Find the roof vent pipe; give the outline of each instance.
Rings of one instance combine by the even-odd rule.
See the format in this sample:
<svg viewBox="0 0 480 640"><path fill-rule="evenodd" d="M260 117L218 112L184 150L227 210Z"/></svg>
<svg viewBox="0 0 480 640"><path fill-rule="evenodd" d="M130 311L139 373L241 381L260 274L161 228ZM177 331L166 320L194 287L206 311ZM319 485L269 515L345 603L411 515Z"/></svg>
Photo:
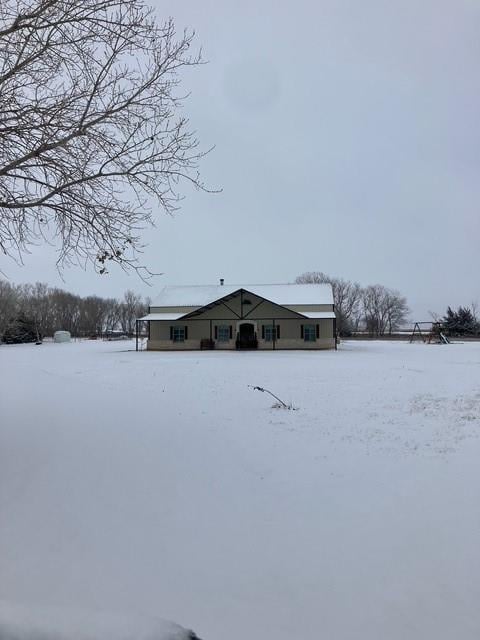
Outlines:
<svg viewBox="0 0 480 640"><path fill-rule="evenodd" d="M220 278L220 285L223 286L224 284L224 278Z"/></svg>

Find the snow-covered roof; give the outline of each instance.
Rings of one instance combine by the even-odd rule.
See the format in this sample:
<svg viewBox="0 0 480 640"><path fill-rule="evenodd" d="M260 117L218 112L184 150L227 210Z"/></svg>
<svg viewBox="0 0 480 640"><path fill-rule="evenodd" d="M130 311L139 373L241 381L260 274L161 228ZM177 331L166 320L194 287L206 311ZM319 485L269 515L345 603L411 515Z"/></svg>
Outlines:
<svg viewBox="0 0 480 640"><path fill-rule="evenodd" d="M333 319L337 317L333 311L323 312L308 312L302 311L301 314L310 319Z"/></svg>
<svg viewBox="0 0 480 640"><path fill-rule="evenodd" d="M153 307L201 307L239 290L243 289L277 304L284 306L303 305L333 304L332 290L330 284L283 284L249 285L236 284L232 285L223 285L165 286L151 305Z"/></svg>
<svg viewBox="0 0 480 640"><path fill-rule="evenodd" d="M184 317L185 313L150 313L137 320L142 321L175 321L180 319ZM333 311L313 312L304 312L298 312L307 318L312 319L334 319L336 316Z"/></svg>
<svg viewBox="0 0 480 640"><path fill-rule="evenodd" d="M185 313L150 313L138 320L150 321L157 320L174 321L179 319L185 315Z"/></svg>

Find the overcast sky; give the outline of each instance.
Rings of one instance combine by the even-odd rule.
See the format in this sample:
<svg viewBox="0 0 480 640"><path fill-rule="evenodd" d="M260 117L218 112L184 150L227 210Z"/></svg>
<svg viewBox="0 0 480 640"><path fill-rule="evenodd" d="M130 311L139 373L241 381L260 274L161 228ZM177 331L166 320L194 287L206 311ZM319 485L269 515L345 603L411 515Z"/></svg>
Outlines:
<svg viewBox="0 0 480 640"><path fill-rule="evenodd" d="M380 283L400 290L408 298L415 320L429 319L428 310L443 312L447 304L458 305L480 299L480 218L477 211L480 201L480 0L298 0L294 1L252 0L155 0L159 16L173 16L179 28L194 27L209 64L186 72L183 87L193 92L184 109L204 146L217 145L202 164L202 176L209 186L224 190L215 196L186 189L181 211L172 219L159 213L157 229L145 231L144 238L149 245L144 258L153 271L165 273L150 287L119 269L106 277L76 269L65 270L63 284L55 270L55 250L38 248L20 269L1 258L0 267L14 282L45 281L82 294L119 295L129 287L152 297L163 284L215 283L220 276L230 283L263 283L290 282L304 271L319 270L366 284Z"/></svg>

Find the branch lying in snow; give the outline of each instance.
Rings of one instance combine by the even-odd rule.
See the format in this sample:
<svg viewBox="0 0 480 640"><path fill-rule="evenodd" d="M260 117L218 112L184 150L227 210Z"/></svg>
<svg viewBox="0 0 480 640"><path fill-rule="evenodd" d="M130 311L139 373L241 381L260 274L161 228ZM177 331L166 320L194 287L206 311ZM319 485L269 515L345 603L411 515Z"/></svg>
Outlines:
<svg viewBox="0 0 480 640"><path fill-rule="evenodd" d="M9 603L0 599L0 639L31 640L200 640L195 633L174 623L163 620L146 618L134 615L98 612L67 608L26 606Z"/></svg>
<svg viewBox="0 0 480 640"><path fill-rule="evenodd" d="M257 386L248 385L250 389L255 390L269 394L278 401L278 405L273 405L273 408L282 408L290 410L297 410L298 408L293 406L291 403L288 405L285 403L277 396L267 389Z"/></svg>

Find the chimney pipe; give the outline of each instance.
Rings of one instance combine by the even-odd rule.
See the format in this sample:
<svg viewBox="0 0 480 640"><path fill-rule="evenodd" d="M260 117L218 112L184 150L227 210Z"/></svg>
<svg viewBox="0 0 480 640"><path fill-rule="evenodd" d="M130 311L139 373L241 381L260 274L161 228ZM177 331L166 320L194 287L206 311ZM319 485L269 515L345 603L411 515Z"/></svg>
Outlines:
<svg viewBox="0 0 480 640"><path fill-rule="evenodd" d="M224 284L224 278L220 278L220 285L223 286Z"/></svg>

